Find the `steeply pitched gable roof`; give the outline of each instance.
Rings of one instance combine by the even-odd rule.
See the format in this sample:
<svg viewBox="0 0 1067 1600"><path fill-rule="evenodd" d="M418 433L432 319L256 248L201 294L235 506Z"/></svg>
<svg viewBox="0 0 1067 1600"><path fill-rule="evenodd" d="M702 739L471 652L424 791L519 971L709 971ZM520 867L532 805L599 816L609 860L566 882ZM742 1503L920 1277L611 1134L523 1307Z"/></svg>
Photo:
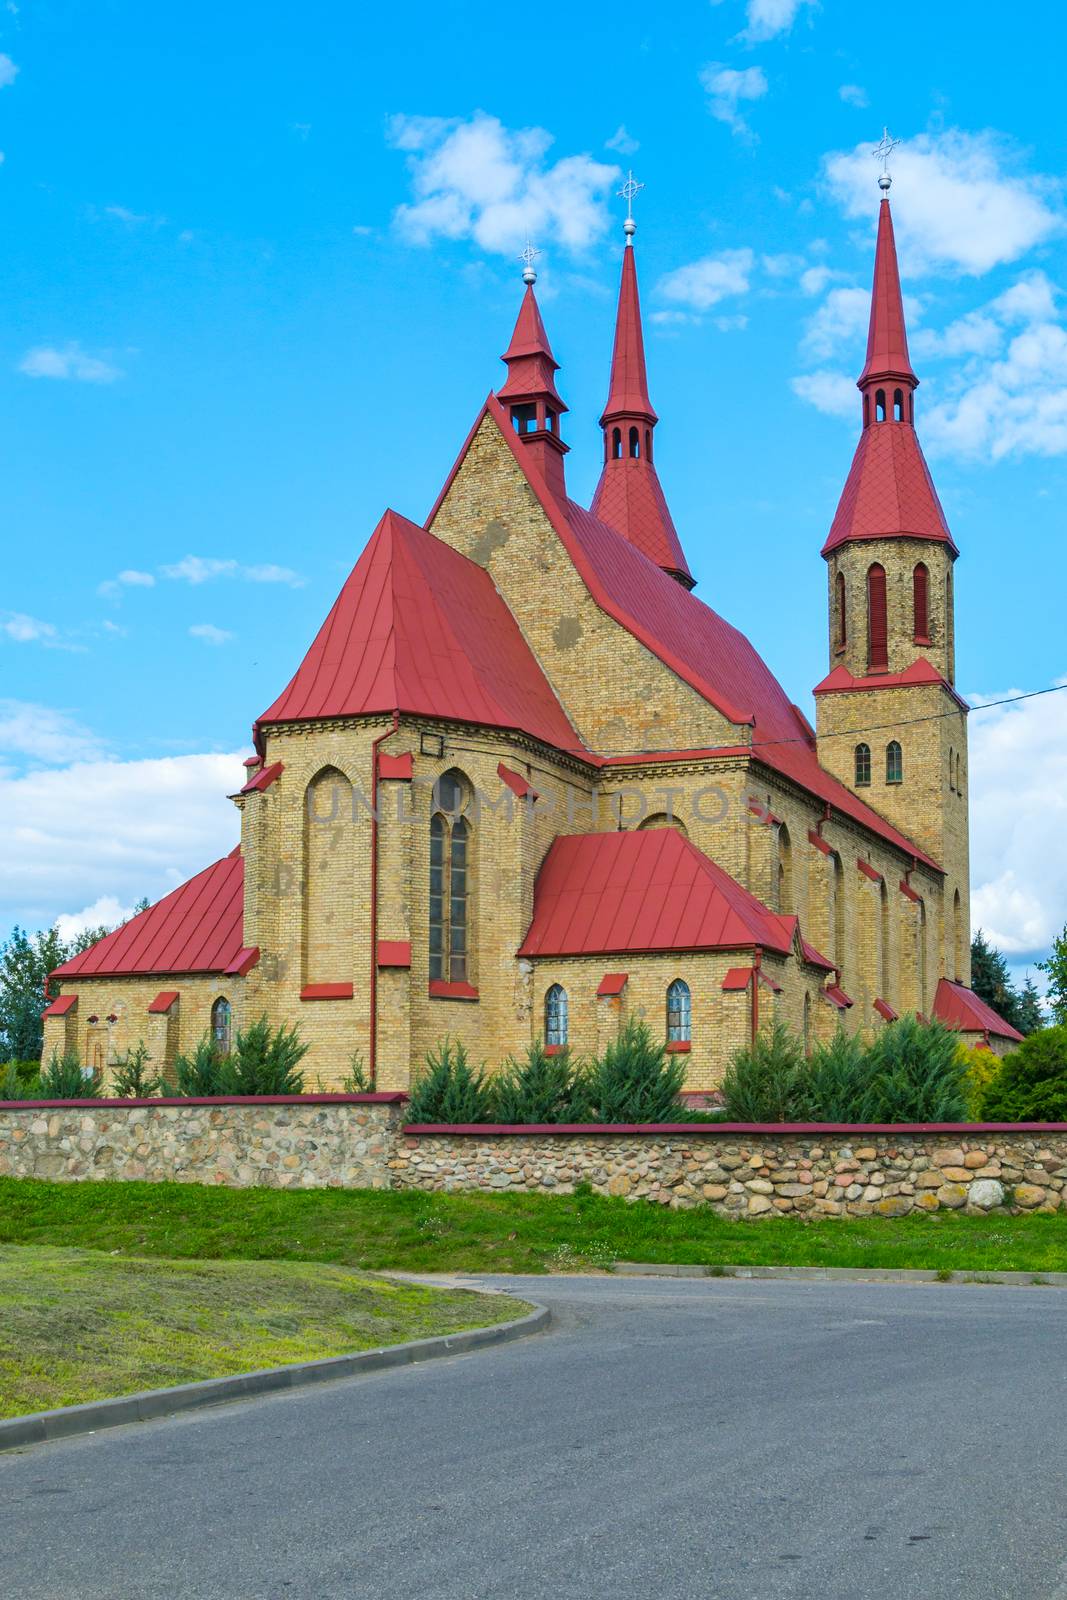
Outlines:
<svg viewBox="0 0 1067 1600"><path fill-rule="evenodd" d="M1024 1036L996 1013L970 989L943 977L938 983L932 1015L950 1027L960 1031L989 1033L997 1037L1021 1042Z"/></svg>

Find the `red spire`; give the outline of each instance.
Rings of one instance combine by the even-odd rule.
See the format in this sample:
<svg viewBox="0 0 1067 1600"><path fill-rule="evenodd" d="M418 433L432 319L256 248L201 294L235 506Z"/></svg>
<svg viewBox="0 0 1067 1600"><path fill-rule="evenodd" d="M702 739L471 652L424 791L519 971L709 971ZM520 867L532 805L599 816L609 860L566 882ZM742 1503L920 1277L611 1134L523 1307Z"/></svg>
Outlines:
<svg viewBox="0 0 1067 1600"><path fill-rule="evenodd" d="M603 427L616 416L634 415L654 424L658 419L652 407L648 391L636 270L633 248L628 244L624 252L612 362L609 396L599 424Z"/></svg>
<svg viewBox="0 0 1067 1600"><path fill-rule="evenodd" d="M563 458L568 449L560 437L560 416L568 409L557 392L554 375L558 367L550 347L533 288L536 275L532 267L532 249L528 246L527 264L523 277L527 285L509 347L502 358L508 367L508 377L496 396L508 409L512 424L552 493L561 500L566 497Z"/></svg>
<svg viewBox="0 0 1067 1600"><path fill-rule="evenodd" d="M866 363L857 385L863 390L868 383L891 380L904 381L914 388L919 382L910 363L891 210L886 189L880 205Z"/></svg>
<svg viewBox="0 0 1067 1600"><path fill-rule="evenodd" d="M942 542L957 553L914 428L914 392L919 382L909 358L893 226L888 197L888 177L883 177L866 363L857 384L863 395L863 428L848 477L822 554L826 556L847 541L900 537Z"/></svg>
<svg viewBox="0 0 1067 1600"><path fill-rule="evenodd" d="M694 585L653 462L652 435L658 419L649 399L634 251L632 245L633 223L627 218L627 237L621 276L609 395L600 423L604 431L604 467L591 507L594 514L628 539L631 544L689 589Z"/></svg>

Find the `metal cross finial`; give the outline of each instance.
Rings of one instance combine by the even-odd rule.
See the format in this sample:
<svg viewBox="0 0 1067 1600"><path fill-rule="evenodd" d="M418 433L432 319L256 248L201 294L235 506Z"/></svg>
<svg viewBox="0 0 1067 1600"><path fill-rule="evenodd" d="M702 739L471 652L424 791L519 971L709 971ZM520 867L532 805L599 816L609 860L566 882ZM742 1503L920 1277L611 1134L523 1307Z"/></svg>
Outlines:
<svg viewBox="0 0 1067 1600"><path fill-rule="evenodd" d="M532 285L536 282L537 274L533 263L541 252L533 246L527 234L525 247L518 258L524 262L524 269L522 275L522 281L528 285Z"/></svg>
<svg viewBox="0 0 1067 1600"><path fill-rule="evenodd" d="M893 151L901 141L893 138L889 135L888 128L884 126L882 139L874 146L873 153L874 157L881 162L882 172L878 181L883 193L887 195L892 182L888 169L889 160Z"/></svg>
<svg viewBox="0 0 1067 1600"><path fill-rule="evenodd" d="M624 231L627 236L627 242L631 242L637 226L633 219L632 208L633 200L645 184L635 181L632 170L628 172L626 181L618 192L619 196L627 200L627 215L624 225Z"/></svg>

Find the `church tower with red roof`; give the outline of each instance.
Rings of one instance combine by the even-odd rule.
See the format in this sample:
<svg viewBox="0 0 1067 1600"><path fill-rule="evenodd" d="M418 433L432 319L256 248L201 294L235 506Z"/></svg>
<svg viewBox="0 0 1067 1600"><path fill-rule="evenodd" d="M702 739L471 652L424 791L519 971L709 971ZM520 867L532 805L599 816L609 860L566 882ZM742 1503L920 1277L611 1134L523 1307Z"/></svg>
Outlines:
<svg viewBox="0 0 1067 1600"><path fill-rule="evenodd" d="M946 972L962 982L969 981L968 833L966 704L955 691L953 567L958 554L918 440L915 425L915 391L920 383L910 361L889 193L891 178L883 171L866 360L857 382L861 397L861 434L823 553L828 568L829 674L816 688L819 762L920 843L946 870L942 940Z"/></svg>

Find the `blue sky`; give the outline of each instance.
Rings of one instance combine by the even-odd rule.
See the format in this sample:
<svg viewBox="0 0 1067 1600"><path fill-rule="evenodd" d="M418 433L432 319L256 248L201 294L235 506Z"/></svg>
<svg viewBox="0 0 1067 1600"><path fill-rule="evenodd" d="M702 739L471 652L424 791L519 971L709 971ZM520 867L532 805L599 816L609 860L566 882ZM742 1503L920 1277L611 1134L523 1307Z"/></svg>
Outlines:
<svg viewBox="0 0 1067 1600"><path fill-rule="evenodd" d="M30 0L0 8L0 209L6 225L0 355L7 551L0 600L0 926L115 915L143 893L155 897L233 843L237 815L226 802L253 719L283 686L386 505L422 521L499 366L521 292L517 254L528 226L541 250L539 289L567 400L570 492L586 500L595 482L621 241L619 181L631 164L640 179L637 246L661 475L702 596L749 634L799 701L826 670L824 539L854 446L878 187L869 148L886 122L896 136L893 200L919 389L916 420L958 545L958 677L980 699L1047 687L1067 675L1061 547L1067 437L1067 306L1057 7L1027 6L1027 41L983 29L972 5L903 3L878 13L837 0L727 0L671 6L669 26L648 6L407 5L402 13L309 0L303 7L187 4L180 13L116 0L95 8ZM972 718L975 916L1026 966L1067 918L1067 693Z"/></svg>

